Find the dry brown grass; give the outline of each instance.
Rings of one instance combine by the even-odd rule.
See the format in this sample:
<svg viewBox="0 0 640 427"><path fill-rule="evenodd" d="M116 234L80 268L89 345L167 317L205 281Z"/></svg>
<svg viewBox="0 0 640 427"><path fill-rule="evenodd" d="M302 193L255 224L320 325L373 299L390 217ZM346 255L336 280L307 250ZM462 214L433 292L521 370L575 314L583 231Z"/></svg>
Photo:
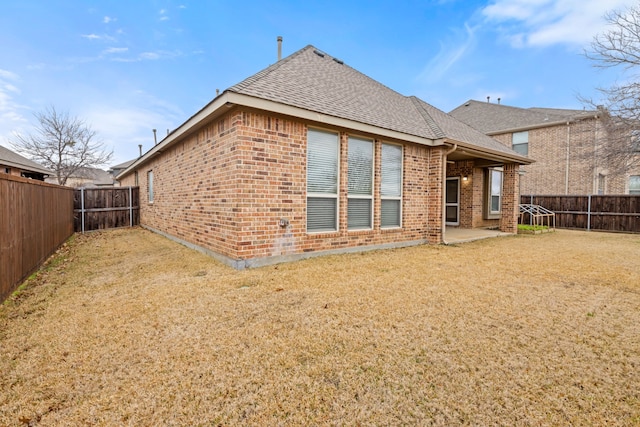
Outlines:
<svg viewBox="0 0 640 427"><path fill-rule="evenodd" d="M498 238L450 247L428 246L321 258L245 271L234 271L205 256L140 228L77 236L58 256L59 263L32 280L24 291L0 307L0 425L536 425L640 425L640 236L564 231L545 235Z"/></svg>

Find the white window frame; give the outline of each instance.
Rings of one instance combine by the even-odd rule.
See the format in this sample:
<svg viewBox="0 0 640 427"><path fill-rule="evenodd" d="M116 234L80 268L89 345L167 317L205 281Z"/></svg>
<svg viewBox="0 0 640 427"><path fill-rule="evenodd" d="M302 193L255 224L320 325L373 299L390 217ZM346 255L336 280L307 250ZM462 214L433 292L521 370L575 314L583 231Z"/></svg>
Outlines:
<svg viewBox="0 0 640 427"><path fill-rule="evenodd" d="M404 146L399 144L395 144L383 142L380 146L381 153L380 154L380 163L381 161L380 170L380 200L381 198L380 207L380 223L381 229L387 229L402 228L403 224L403 191L404 187L403 182L404 158ZM384 173L384 166L385 162L384 155L384 145L388 146L399 147L400 149L399 191L399 195L386 195L383 191L383 186L385 178ZM398 201L398 213L399 223L392 225L382 225L382 206L383 202L388 200Z"/></svg>
<svg viewBox="0 0 640 427"><path fill-rule="evenodd" d="M348 193L347 198L347 227L349 231L370 230L373 228L374 193L375 155L375 145L373 140L357 137L350 136L348 139L348 154L347 158L348 176L347 180L348 182L347 188ZM351 156L352 150L352 143L363 142L370 144L371 154L371 161L370 168L371 172L370 179L370 194L360 194L351 192L352 166ZM368 220L369 224L368 226L350 226L349 206L352 200L370 200L370 207Z"/></svg>
<svg viewBox="0 0 640 427"><path fill-rule="evenodd" d="M486 208L486 219L493 219L500 218L502 211L502 204L504 180L504 173L502 167L497 167L493 168L487 168L487 180L485 204ZM493 194L493 173L495 172L500 173L500 190L499 194ZM493 210L492 207L493 205L492 200L496 195L498 198L498 210Z"/></svg>
<svg viewBox="0 0 640 427"><path fill-rule="evenodd" d="M149 170L147 173L147 183L148 201L151 205L154 201L154 174L153 170Z"/></svg>
<svg viewBox="0 0 640 427"><path fill-rule="evenodd" d="M630 175L629 178L629 183L628 194L633 195L640 195L640 175ZM638 181L638 188L632 188L632 181Z"/></svg>
<svg viewBox="0 0 640 427"><path fill-rule="evenodd" d="M529 152L528 148L529 142L529 131L523 131L519 132L512 132L512 149L518 153L522 155L528 156ZM517 150L516 147L521 147L526 146L526 153L523 153ZM522 137L526 136L526 140Z"/></svg>
<svg viewBox="0 0 640 427"><path fill-rule="evenodd" d="M307 181L306 186L307 190L306 203L307 218L306 223L306 232L309 234L317 234L337 232L339 227L339 219L340 205L339 201L340 183L340 133L321 129L312 128L308 128L307 133L307 176L306 174ZM326 193L309 192L309 188L310 180L309 175L310 169L309 156L310 152L309 145L309 135L315 132L323 134L335 135L336 143L337 158L335 175L336 175L336 193ZM330 228L314 230L309 229L309 199L328 199L335 200L335 222L333 228Z"/></svg>

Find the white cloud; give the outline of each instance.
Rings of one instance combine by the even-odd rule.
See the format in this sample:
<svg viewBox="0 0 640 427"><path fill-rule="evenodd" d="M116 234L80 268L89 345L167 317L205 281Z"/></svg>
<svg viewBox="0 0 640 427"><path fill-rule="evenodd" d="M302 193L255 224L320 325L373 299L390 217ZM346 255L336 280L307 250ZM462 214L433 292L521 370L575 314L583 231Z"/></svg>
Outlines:
<svg viewBox="0 0 640 427"><path fill-rule="evenodd" d="M109 54L123 53L128 51L128 48L126 47L110 47L112 48L105 49L102 53Z"/></svg>
<svg viewBox="0 0 640 427"><path fill-rule="evenodd" d="M112 17L106 16L103 19L103 23L108 24L112 22L118 21L117 20L117 19Z"/></svg>
<svg viewBox="0 0 640 427"><path fill-rule="evenodd" d="M80 36L82 37L91 40L102 40L110 42L114 42L117 40L113 37L108 35L98 35L94 33L90 33L92 34L84 34Z"/></svg>
<svg viewBox="0 0 640 427"><path fill-rule="evenodd" d="M631 0L494 0L491 4L482 9L481 13L489 22L500 24L499 29L514 47L543 46L558 44L583 45L590 42L597 33L603 30L605 23L603 17L605 13L613 9L619 9L632 4Z"/></svg>
<svg viewBox="0 0 640 427"><path fill-rule="evenodd" d="M139 55L139 56L141 59L152 60L156 60L160 58L160 54L156 52L144 52Z"/></svg>
<svg viewBox="0 0 640 427"><path fill-rule="evenodd" d="M19 75L7 70L0 69L0 142L5 142L18 130L28 122L26 118L21 113L25 108L18 103L13 97L19 95L22 91L14 84L20 80Z"/></svg>
<svg viewBox="0 0 640 427"><path fill-rule="evenodd" d="M158 129L157 136L159 141L166 136L166 129L174 129L183 119L183 114L176 106L165 102L143 92L135 91L135 97L127 100L127 107L123 107L113 104L101 104L88 108L85 117L100 138L106 145L114 150L114 157L113 164L117 164L137 157L139 152L138 144L143 144L143 152L147 151L153 146L154 142L152 129Z"/></svg>
<svg viewBox="0 0 640 427"><path fill-rule="evenodd" d="M460 60L476 45L475 29L465 23L464 31L457 31L455 42L441 43L440 50L438 54L429 62L418 77L421 80L425 80L430 82L434 82L439 80Z"/></svg>

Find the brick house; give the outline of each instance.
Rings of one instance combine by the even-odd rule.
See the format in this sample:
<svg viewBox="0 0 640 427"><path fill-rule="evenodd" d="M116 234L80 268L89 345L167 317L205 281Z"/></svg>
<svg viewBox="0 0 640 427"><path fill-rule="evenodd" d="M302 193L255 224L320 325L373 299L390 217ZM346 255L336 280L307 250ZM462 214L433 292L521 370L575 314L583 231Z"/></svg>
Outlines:
<svg viewBox="0 0 640 427"><path fill-rule="evenodd" d="M141 186L141 223L145 227L207 253L239 269L330 253L444 242L446 225L465 227L493 227L509 233L517 232L518 187L519 167L532 161L415 97L401 95L310 45L220 93L216 98L125 169L117 177L121 184Z"/></svg>
<svg viewBox="0 0 640 427"><path fill-rule="evenodd" d="M43 181L53 172L38 164L0 145L0 173L3 173L15 176L19 176L37 180Z"/></svg>
<svg viewBox="0 0 640 427"><path fill-rule="evenodd" d="M470 100L453 110L449 114L492 137L518 152L535 159L535 163L521 167L520 194L555 195L624 194L640 194L640 169L620 167L607 155L612 151L605 146L620 142L620 135L610 131L602 111L541 108L521 108L486 102ZM632 144L630 136L627 143Z"/></svg>

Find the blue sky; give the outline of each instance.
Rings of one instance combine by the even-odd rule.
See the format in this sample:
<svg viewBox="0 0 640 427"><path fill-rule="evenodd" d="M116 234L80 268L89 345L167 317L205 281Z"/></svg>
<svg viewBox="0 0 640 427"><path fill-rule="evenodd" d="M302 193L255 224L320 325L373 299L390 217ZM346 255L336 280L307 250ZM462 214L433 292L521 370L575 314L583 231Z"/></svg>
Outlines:
<svg viewBox="0 0 640 427"><path fill-rule="evenodd" d="M141 143L145 152L153 145L153 127L162 135L178 126L215 97L216 89L223 90L277 61L277 36L283 36L283 57L311 44L404 95L414 95L447 112L470 99L501 98L501 103L520 107L583 108L576 95L597 96L596 87L607 86L624 77L619 70L597 70L582 54L596 33L604 29L604 12L634 4L633 0L511 0L339 1L296 1L138 0L134 1L48 0L4 0L0 15L0 144L7 146L12 133L30 131L34 125L33 113L52 105L86 120L114 153L113 165L136 157Z"/></svg>

